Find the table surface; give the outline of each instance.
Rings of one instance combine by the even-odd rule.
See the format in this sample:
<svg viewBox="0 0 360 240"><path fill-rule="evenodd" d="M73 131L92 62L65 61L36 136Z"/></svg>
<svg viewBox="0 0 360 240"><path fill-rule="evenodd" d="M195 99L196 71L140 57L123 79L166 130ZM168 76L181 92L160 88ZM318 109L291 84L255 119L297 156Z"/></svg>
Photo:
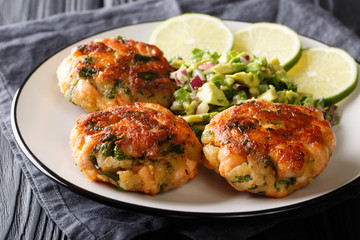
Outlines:
<svg viewBox="0 0 360 240"><path fill-rule="evenodd" d="M67 237L47 215L39 204L19 166L14 159L9 146L0 129L0 172L0 239L67 239ZM337 235L343 239L360 239L360 207L357 199L344 201L344 202L331 208L325 212L301 219L285 221L251 239L288 239L291 232L294 239L307 239L311 238L330 239L338 239ZM131 2L137 0L68 0L64 1L24 0L0 0L0 25L35 19L40 19L58 13L100 8ZM356 0L312 0L313 3L330 11L346 25L360 35L360 17L357 13L360 8L360 1ZM175 236L179 239L190 239L178 234L169 228L161 231L143 236L136 239L148 239L155 236L159 239L165 239L169 236Z"/></svg>

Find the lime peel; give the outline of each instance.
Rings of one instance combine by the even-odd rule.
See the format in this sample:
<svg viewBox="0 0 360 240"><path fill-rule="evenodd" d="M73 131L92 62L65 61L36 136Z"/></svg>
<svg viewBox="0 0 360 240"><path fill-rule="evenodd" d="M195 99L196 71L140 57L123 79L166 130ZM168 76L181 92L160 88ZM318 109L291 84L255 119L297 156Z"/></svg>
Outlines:
<svg viewBox="0 0 360 240"><path fill-rule="evenodd" d="M301 57L297 64L288 72L288 77L298 86L298 92L311 93L315 99L323 99L324 105L327 106L337 103L349 95L356 88L358 81L358 66L354 59L345 51L341 49L333 47L311 47L313 48L304 49Z"/></svg>

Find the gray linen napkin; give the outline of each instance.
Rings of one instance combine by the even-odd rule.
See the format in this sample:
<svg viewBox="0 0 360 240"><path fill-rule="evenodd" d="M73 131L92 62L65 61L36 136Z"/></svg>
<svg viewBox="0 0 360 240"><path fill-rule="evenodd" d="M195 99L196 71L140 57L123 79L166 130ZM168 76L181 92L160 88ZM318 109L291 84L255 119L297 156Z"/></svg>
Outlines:
<svg viewBox="0 0 360 240"><path fill-rule="evenodd" d="M166 228L170 229L174 232L182 233L194 239L246 239L269 228L278 223L282 219L254 219L250 221L235 220L223 223L215 222L197 222L131 212L127 210L110 207L93 201L79 195L55 183L38 170L24 155L15 142L10 125L10 110L12 98L18 87L26 80L26 76L34 70L36 66L60 49L83 38L108 29L141 22L165 19L186 12L201 12L211 14L222 18L250 22L265 21L282 23L289 26L299 33L346 50L356 59L360 61L360 39L325 11L317 8L306 1L296 0L245 0L241 1L219 0L198 1L188 0L151 0L128 4L110 9L105 9L67 14L60 14L43 20L0 27L0 54L1 58L0 71L0 116L1 132L9 142L12 151L40 203L47 213L70 238L77 239L131 239L142 234ZM359 196L358 190L348 197Z"/></svg>

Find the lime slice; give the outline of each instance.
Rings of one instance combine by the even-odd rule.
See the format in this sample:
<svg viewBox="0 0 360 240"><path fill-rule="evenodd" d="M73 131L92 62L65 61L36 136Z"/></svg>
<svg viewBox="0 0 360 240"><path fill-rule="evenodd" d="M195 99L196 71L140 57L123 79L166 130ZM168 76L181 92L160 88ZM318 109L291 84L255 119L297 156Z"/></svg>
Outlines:
<svg viewBox="0 0 360 240"><path fill-rule="evenodd" d="M346 52L344 50L332 47L314 47L303 50L301 58L298 62L288 73L288 78L296 84L298 88L298 92L307 93L311 93L315 99L324 98L324 102L326 106L336 103L348 96L356 87L358 79L358 68L357 64L351 56Z"/></svg>
<svg viewBox="0 0 360 240"><path fill-rule="evenodd" d="M157 46L163 51L166 58L169 59L177 55L178 56L186 60L190 59L193 49L196 48L203 50L212 50L221 54L230 50L233 44L233 34L226 24L220 19L209 15L189 13L167 19L154 29L149 39L149 43Z"/></svg>
<svg viewBox="0 0 360 240"><path fill-rule="evenodd" d="M234 41L233 50L240 52L246 52L259 57L266 57L269 61L273 58L277 57L285 70L289 70L293 66L294 66L301 56L301 41L297 33L291 29L281 24L261 22L252 24L234 31Z"/></svg>

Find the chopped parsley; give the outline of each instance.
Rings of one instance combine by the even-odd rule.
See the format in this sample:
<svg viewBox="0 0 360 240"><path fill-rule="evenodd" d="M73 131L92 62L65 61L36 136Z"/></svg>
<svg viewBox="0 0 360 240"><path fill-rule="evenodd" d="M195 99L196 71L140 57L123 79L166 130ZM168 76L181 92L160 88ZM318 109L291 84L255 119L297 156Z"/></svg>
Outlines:
<svg viewBox="0 0 360 240"><path fill-rule="evenodd" d="M165 155L169 153L175 153L179 155L184 153L185 152L185 148L182 146L178 144L175 144L171 143L171 144L164 148L162 152L163 155Z"/></svg>
<svg viewBox="0 0 360 240"><path fill-rule="evenodd" d="M256 129L254 123L252 123L252 122L246 125L244 124L240 124L239 122L235 122L234 125L228 125L228 128L232 129L236 128L235 129L241 130L239 131L243 134L246 130L251 129Z"/></svg>
<svg viewBox="0 0 360 240"><path fill-rule="evenodd" d="M95 154L95 153L99 151L101 145L96 145L91 152L89 156L89 159L91 162L95 167L98 171L100 175L104 175L108 177L117 182L119 181L119 175L116 173L103 172L101 169L102 168L98 166L97 160ZM119 185L119 190L124 190L120 187Z"/></svg>
<svg viewBox="0 0 360 240"><path fill-rule="evenodd" d="M138 71L137 76L140 78L144 80L151 81L155 80L157 78L157 74L153 72L139 72Z"/></svg>
<svg viewBox="0 0 360 240"><path fill-rule="evenodd" d="M249 190L253 190L257 189L257 187L259 186L255 185L252 187L247 189Z"/></svg>
<svg viewBox="0 0 360 240"><path fill-rule="evenodd" d="M168 184L166 183L164 183L160 185L160 192L163 192L164 191Z"/></svg>
<svg viewBox="0 0 360 240"><path fill-rule="evenodd" d="M275 168L275 167L272 161L271 160L270 156L265 156L267 157L262 157L258 162L262 163L263 167L266 168L269 166L271 166L274 170Z"/></svg>
<svg viewBox="0 0 360 240"><path fill-rule="evenodd" d="M174 169L173 168L173 167L170 162L165 162L165 166L166 165L169 172L170 173L172 173Z"/></svg>
<svg viewBox="0 0 360 240"><path fill-rule="evenodd" d="M90 64L96 61L96 58L89 56L87 56L84 60L86 64Z"/></svg>
<svg viewBox="0 0 360 240"><path fill-rule="evenodd" d="M247 182L253 179L252 178L252 177L248 174L244 176L235 176L235 177L237 180L233 182L240 182L238 183Z"/></svg>
<svg viewBox="0 0 360 240"><path fill-rule="evenodd" d="M152 56L148 57L150 56L145 56L137 53L134 55L134 59L136 62L141 64L146 63L152 60L159 61L160 59L156 57Z"/></svg>
<svg viewBox="0 0 360 240"><path fill-rule="evenodd" d="M97 71L95 68L89 67L83 67L79 72L79 77L85 78L87 79L92 78L92 75L98 72Z"/></svg>
<svg viewBox="0 0 360 240"><path fill-rule="evenodd" d="M118 81L116 78L115 83L113 87L110 91L106 96L108 99L112 99L115 98L116 92L118 88L122 87L123 82L119 80Z"/></svg>
<svg viewBox="0 0 360 240"><path fill-rule="evenodd" d="M114 157L118 160L128 159L132 160L133 158L129 155L125 153L116 145L114 149Z"/></svg>
<svg viewBox="0 0 360 240"><path fill-rule="evenodd" d="M287 179L282 179L278 181L278 184L285 184L287 189L289 187L289 185L294 185L296 183L296 179L295 177L291 177Z"/></svg>

